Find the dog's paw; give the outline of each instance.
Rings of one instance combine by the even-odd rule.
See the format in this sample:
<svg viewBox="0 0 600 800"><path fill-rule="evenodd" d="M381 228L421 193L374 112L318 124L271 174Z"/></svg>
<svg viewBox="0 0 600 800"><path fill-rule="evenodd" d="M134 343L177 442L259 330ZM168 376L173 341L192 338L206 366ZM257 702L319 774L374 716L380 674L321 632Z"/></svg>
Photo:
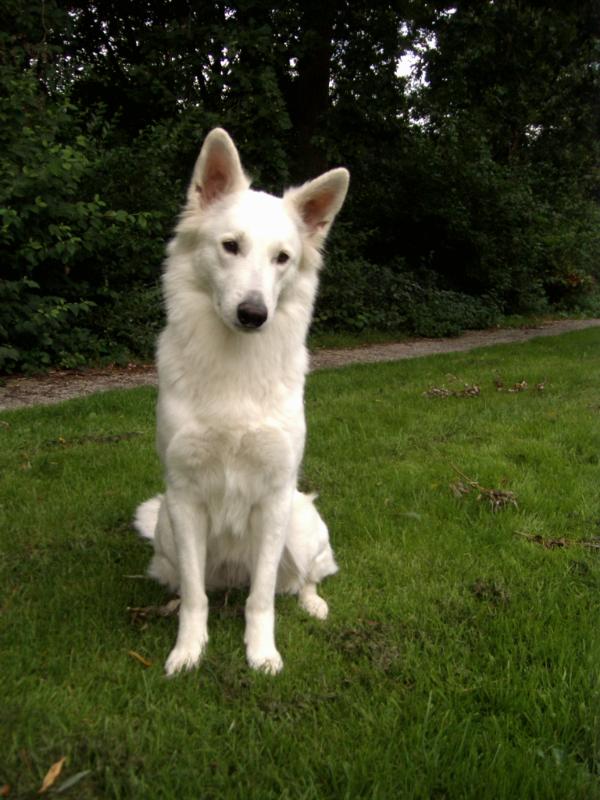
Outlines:
<svg viewBox="0 0 600 800"><path fill-rule="evenodd" d="M277 650L276 650L267 654L252 654L248 653L247 657L249 665L252 669L263 672L270 675L274 675L280 672L283 668L283 661Z"/></svg>
<svg viewBox="0 0 600 800"><path fill-rule="evenodd" d="M327 618L329 609L326 601L316 594L303 597L300 597L299 602L300 606L311 616L320 620L324 620Z"/></svg>
<svg viewBox="0 0 600 800"><path fill-rule="evenodd" d="M205 642L194 645L185 647L176 645L171 652L165 664L165 671L167 676L170 677L182 671L188 671L194 669L200 661L205 647Z"/></svg>

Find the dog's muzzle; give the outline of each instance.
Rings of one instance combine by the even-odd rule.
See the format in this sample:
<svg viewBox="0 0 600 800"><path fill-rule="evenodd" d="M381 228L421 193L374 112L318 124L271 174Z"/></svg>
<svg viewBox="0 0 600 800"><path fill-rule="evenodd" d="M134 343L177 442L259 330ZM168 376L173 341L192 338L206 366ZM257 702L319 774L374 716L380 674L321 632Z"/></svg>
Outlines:
<svg viewBox="0 0 600 800"><path fill-rule="evenodd" d="M251 292L237 308L237 322L240 327L250 330L255 330L261 327L267 319L268 315L268 309L264 303L262 295L257 292Z"/></svg>

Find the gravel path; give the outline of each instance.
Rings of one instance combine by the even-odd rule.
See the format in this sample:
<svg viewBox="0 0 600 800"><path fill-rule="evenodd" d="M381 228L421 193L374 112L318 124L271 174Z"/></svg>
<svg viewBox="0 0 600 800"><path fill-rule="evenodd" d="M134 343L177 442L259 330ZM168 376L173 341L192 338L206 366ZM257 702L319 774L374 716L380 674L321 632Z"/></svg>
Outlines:
<svg viewBox="0 0 600 800"><path fill-rule="evenodd" d="M592 327L600 327L600 319L566 320L546 322L536 326L513 329L495 329L480 331L470 331L456 337L439 339L422 338L348 349L326 349L314 351L311 355L311 370L339 367L354 363L368 363L399 360L435 354L470 350L479 347L507 343L517 343L544 336L551 336ZM36 377L9 377L0 386L0 411L36 405L46 405L115 388L130 388L138 386L156 384L156 371L152 365L130 365L125 368L93 368L81 370L53 371L45 375Z"/></svg>

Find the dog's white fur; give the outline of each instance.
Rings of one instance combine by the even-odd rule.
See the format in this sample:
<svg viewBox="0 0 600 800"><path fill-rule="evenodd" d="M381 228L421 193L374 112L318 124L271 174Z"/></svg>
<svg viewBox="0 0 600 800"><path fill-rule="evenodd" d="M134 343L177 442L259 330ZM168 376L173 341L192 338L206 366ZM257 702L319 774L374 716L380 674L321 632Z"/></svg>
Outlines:
<svg viewBox="0 0 600 800"><path fill-rule="evenodd" d="M143 536L152 539L155 552L148 573L182 594L177 641L166 663L167 675L196 666L208 642L206 589L251 585L246 605L246 649L249 666L274 674L283 667L274 639L274 591L297 593L302 607L313 616L324 619L329 609L316 590L317 582L337 570L326 527L309 496L295 489L305 441L303 392L308 363L305 340L312 313L322 259L320 251L331 224L345 197L350 176L345 168L335 169L279 198L251 190L233 142L221 128L207 135L194 170L185 208L168 249L164 281L168 320L158 345L159 395L157 413L157 445L166 473L166 493L140 505L134 523ZM260 318L253 328L241 323L240 306L248 301Z"/></svg>

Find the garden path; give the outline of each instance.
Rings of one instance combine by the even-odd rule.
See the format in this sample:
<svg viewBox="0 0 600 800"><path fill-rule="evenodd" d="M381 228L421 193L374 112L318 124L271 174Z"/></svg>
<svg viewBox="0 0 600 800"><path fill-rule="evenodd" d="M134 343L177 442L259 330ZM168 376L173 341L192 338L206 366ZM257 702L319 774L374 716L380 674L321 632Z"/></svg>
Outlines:
<svg viewBox="0 0 600 800"><path fill-rule="evenodd" d="M393 361L435 354L470 350L479 347L507 343L523 342L537 337L557 335L566 332L600 326L600 319L582 319L578 320L553 320L526 327L501 329L497 328L479 331L468 331L456 337L435 339L418 338L380 344L373 344L352 348L319 349L311 352L311 370L341 367L349 364ZM154 365L131 364L126 367L87 368L78 370L54 370L39 376L12 376L4 379L0 386L0 411L24 407L53 404L75 397L85 396L101 391L119 388L130 388L142 385L155 385L157 381Z"/></svg>

